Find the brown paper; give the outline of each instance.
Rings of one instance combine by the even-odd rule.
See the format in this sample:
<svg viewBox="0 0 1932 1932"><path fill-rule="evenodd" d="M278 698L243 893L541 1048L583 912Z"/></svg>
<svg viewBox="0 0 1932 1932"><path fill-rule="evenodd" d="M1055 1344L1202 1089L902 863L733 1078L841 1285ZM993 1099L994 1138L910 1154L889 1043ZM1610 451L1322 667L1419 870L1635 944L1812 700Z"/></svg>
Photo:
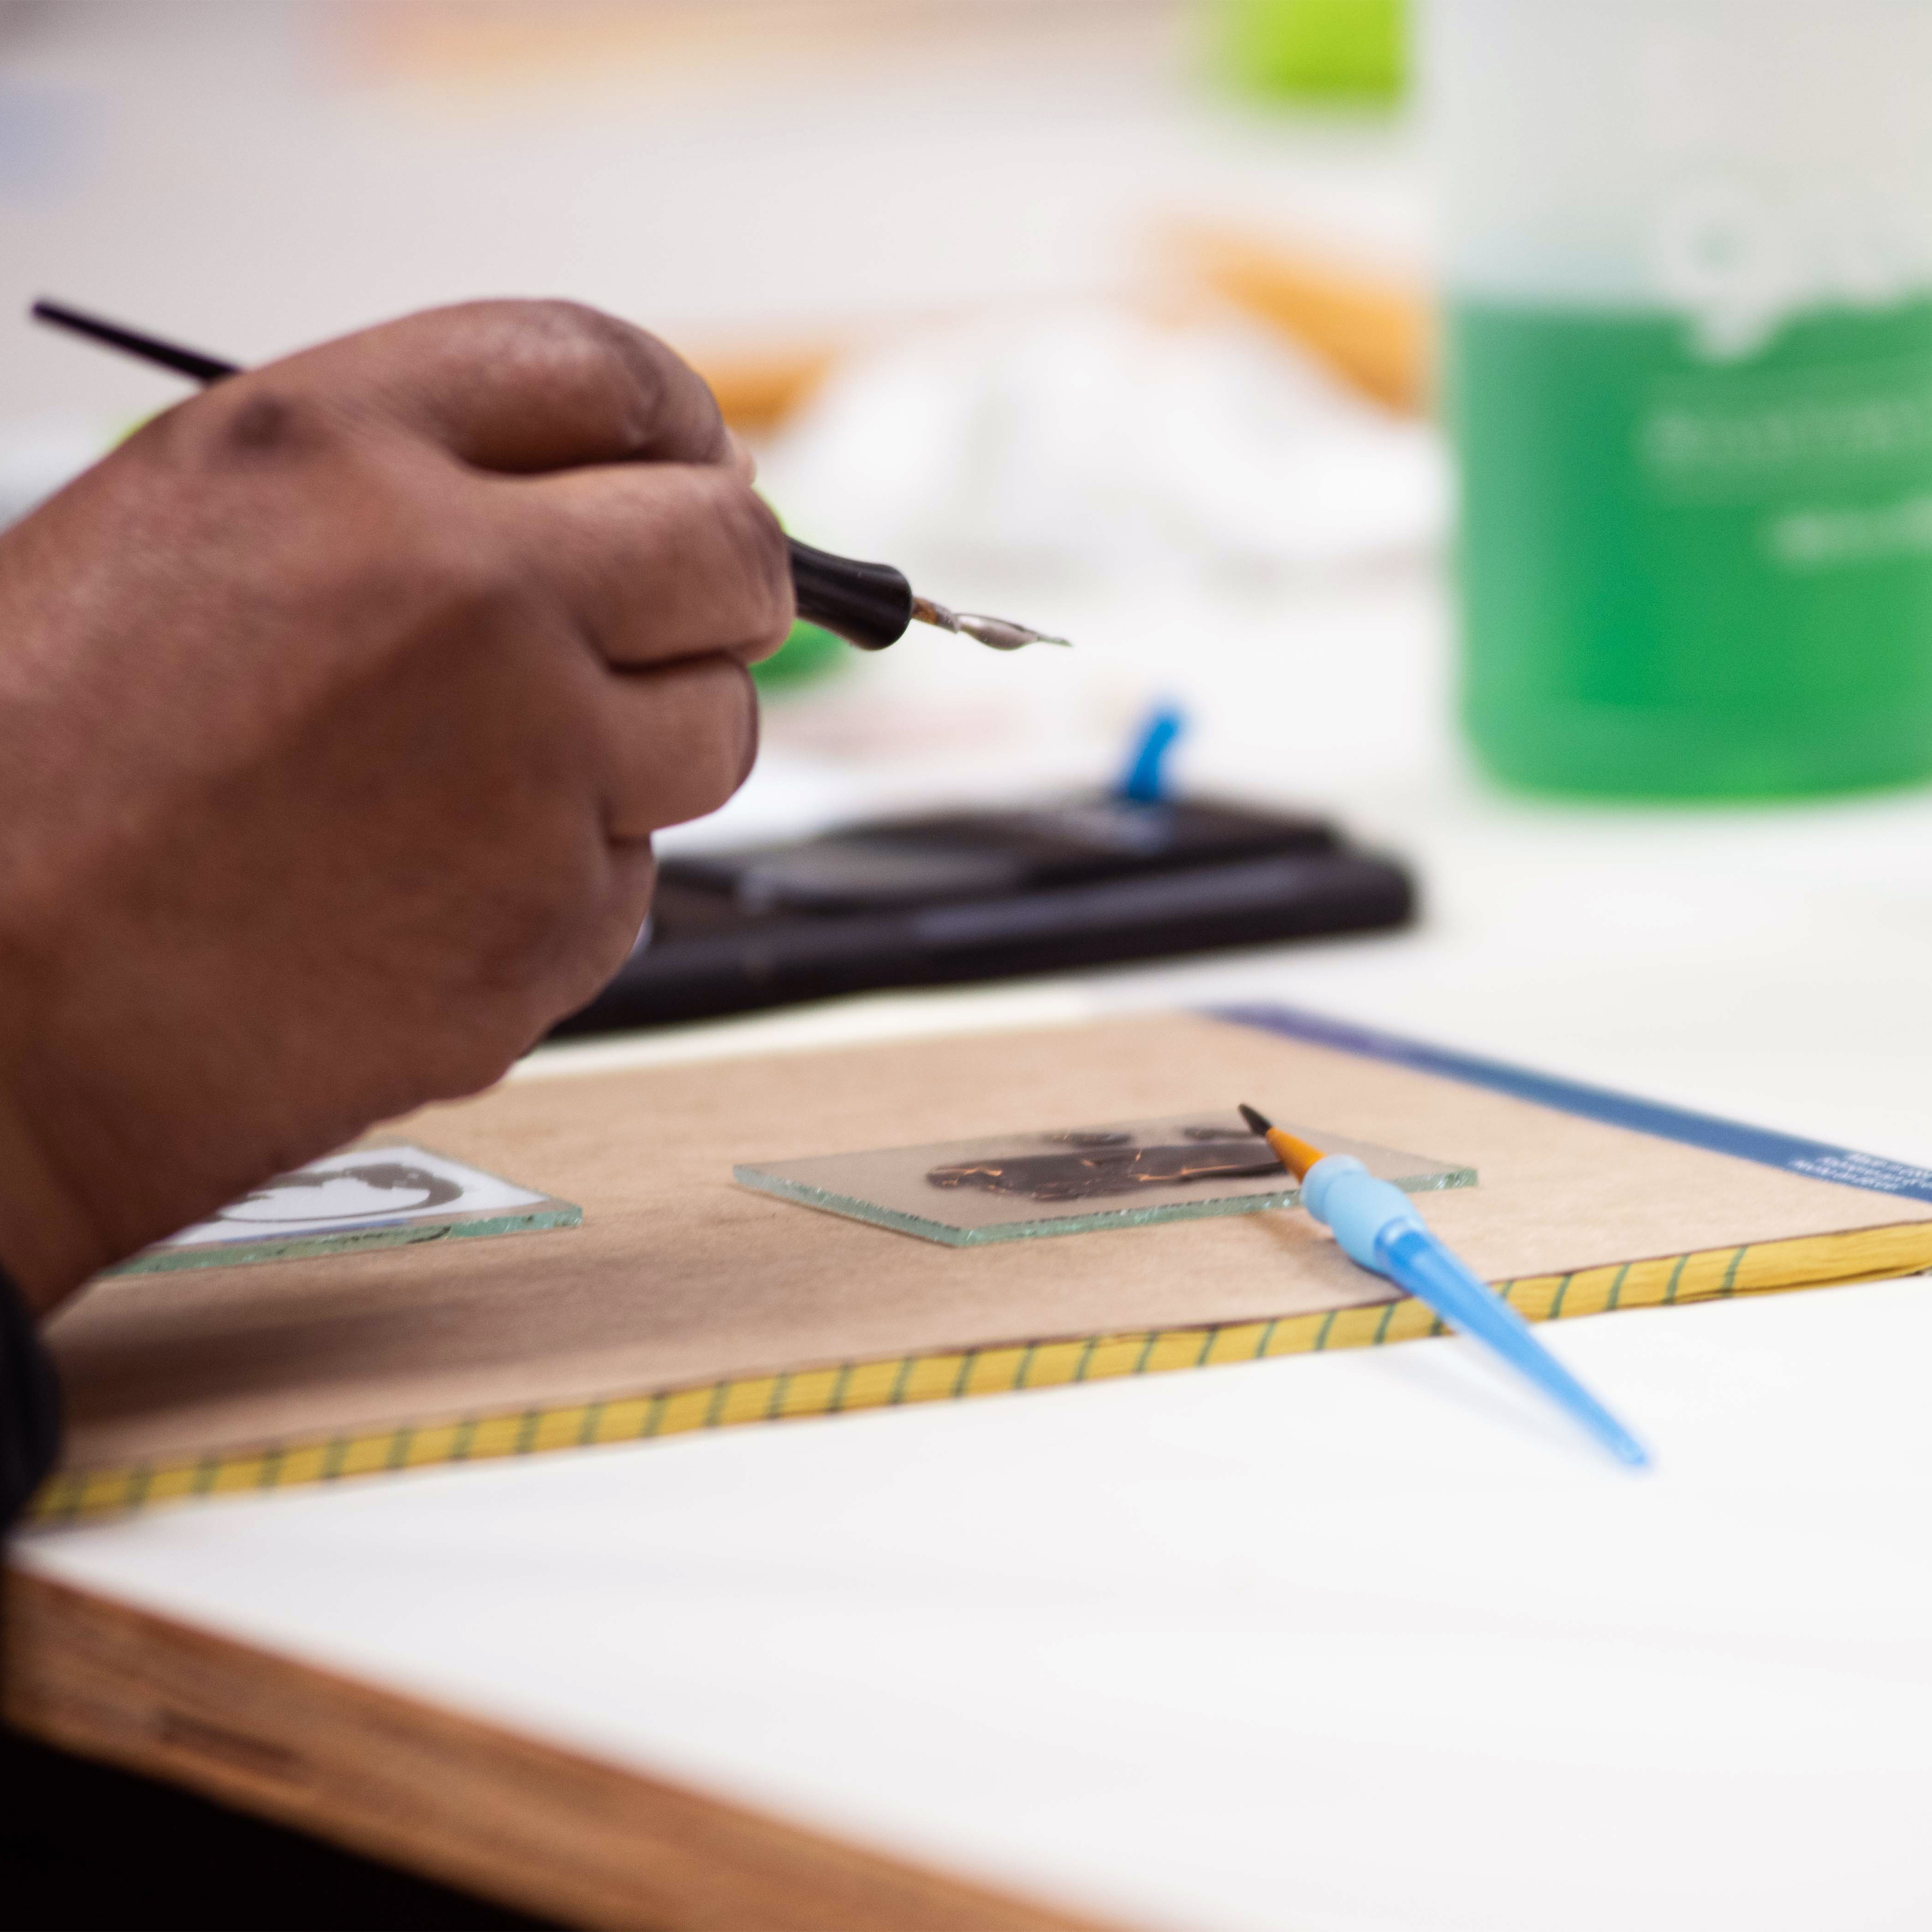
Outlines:
<svg viewBox="0 0 1932 1932"><path fill-rule="evenodd" d="M1389 1298L1305 1214L1273 1213L1100 1232L977 1248L950 1249L748 1191L730 1181L732 1164L1252 1102L1266 1112L1477 1168L1477 1189L1430 1196L1427 1216L1477 1271L1494 1280L1740 1244L1932 1220L1932 1206L1785 1172L1580 1119L1413 1070L1193 1016L1163 1015L1084 1026L516 1082L384 1129L583 1207L581 1228L182 1274L103 1279L62 1312L49 1332L68 1389L70 1468L246 1446L286 1438L520 1406L537 1408L721 1377L963 1347L1301 1313Z"/></svg>

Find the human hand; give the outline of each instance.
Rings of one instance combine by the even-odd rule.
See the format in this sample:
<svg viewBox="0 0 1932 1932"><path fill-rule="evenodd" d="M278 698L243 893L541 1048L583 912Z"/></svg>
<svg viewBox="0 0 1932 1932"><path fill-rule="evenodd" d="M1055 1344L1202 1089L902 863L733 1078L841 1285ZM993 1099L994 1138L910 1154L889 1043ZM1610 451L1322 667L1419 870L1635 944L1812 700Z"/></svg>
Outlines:
<svg viewBox="0 0 1932 1932"><path fill-rule="evenodd" d="M414 315L242 374L166 412L0 538L0 1260L44 1308L102 1267L400 1111L478 1090L610 976L633 942L651 896L651 832L715 808L742 782L755 754L757 712L746 666L783 640L793 615L786 550L700 380L661 344L612 319L564 304L490 302Z"/></svg>

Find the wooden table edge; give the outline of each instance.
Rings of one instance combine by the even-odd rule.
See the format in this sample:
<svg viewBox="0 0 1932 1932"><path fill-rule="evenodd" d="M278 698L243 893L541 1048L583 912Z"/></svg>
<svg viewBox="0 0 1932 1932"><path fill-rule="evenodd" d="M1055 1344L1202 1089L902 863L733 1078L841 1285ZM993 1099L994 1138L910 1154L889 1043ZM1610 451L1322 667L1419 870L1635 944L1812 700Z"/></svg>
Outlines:
<svg viewBox="0 0 1932 1932"><path fill-rule="evenodd" d="M0 1694L8 1723L56 1747L118 1764L527 1911L598 1929L722 1928L742 1932L1117 1932L1120 1928L854 1845L741 1805L10 1566L0 1603Z"/></svg>

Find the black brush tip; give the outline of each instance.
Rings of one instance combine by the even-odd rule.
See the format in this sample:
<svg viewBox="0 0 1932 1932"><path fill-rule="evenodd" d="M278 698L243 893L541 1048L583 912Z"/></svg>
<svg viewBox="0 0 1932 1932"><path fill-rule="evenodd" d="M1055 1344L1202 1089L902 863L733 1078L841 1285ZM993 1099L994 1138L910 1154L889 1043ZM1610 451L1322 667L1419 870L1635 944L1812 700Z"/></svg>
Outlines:
<svg viewBox="0 0 1932 1932"><path fill-rule="evenodd" d="M1272 1130L1272 1123L1250 1106L1243 1103L1239 1106L1238 1110L1246 1124L1256 1135L1264 1136Z"/></svg>

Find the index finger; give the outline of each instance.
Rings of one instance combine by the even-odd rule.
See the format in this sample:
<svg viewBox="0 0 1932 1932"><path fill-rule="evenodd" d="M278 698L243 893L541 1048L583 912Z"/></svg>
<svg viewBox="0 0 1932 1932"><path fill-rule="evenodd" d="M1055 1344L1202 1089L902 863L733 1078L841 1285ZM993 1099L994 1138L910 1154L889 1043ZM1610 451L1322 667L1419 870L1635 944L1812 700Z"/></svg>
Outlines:
<svg viewBox="0 0 1932 1932"><path fill-rule="evenodd" d="M382 416L423 434L466 464L489 471L523 474L632 460L710 464L730 460L731 443L709 388L665 344L620 320L582 304L555 301L484 301L421 312L320 345L254 372L316 384L338 406Z"/></svg>

